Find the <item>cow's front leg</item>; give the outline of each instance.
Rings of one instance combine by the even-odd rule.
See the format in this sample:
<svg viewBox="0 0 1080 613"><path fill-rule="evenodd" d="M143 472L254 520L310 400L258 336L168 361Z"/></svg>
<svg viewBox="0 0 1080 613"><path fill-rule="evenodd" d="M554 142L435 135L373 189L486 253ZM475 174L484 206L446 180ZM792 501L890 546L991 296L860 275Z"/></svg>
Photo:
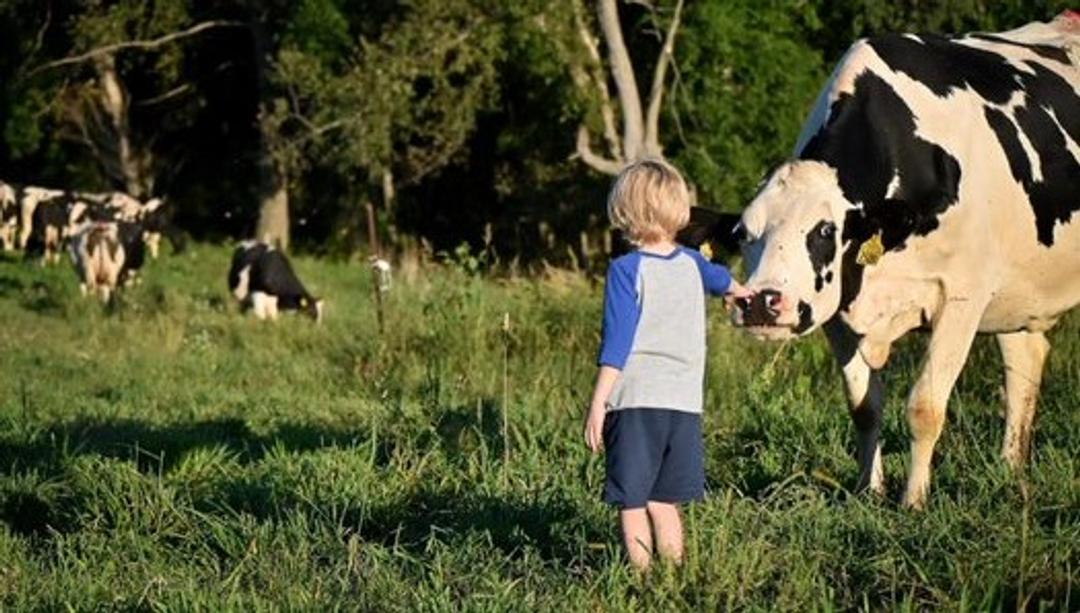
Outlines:
<svg viewBox="0 0 1080 613"><path fill-rule="evenodd" d="M933 323L933 328L921 371L908 399L907 418L912 435L910 464L906 490L903 500L904 506L922 509L929 489L932 453L943 428L948 399L970 351L985 302L963 298L955 298L946 302Z"/></svg>
<svg viewBox="0 0 1080 613"><path fill-rule="evenodd" d="M1009 334L1000 334L996 336L1004 362L1006 391L1006 422L1001 454L1004 460L1014 468L1019 468L1025 463L1029 455L1032 428L1043 370L1050 346L1043 333L1016 332Z"/></svg>
<svg viewBox="0 0 1080 613"><path fill-rule="evenodd" d="M851 418L856 429L857 447L857 458L860 470L856 491L862 491L868 488L876 494L884 494L884 483L880 442L879 440L882 424L883 398L883 387L878 371L871 369L857 350L859 338L847 324L837 318L833 318L823 326L834 354L843 373Z"/></svg>

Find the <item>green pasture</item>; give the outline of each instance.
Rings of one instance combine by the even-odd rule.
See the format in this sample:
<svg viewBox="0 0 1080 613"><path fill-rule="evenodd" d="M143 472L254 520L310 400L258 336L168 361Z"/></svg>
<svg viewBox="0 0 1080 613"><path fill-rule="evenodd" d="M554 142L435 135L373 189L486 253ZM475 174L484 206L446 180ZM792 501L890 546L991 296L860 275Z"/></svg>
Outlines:
<svg viewBox="0 0 1080 613"><path fill-rule="evenodd" d="M594 373L600 306L598 281L555 269L534 277L484 275L464 253L449 262L419 264L399 273L386 300L386 333L378 333L367 267L362 262L293 259L311 291L329 301L324 326L291 316L272 324L241 316L224 287L230 249L196 244L186 253L149 263L142 282L108 307L81 298L69 265L43 269L10 257L0 262L0 610L198 610L533 611L560 610L989 610L1080 609L1080 319L1076 313L1057 328L1036 426L1033 463L1022 475L1010 472L997 457L1003 428L1001 363L991 338L980 339L950 405L928 509L918 514L896 504L906 465L907 431L902 405L926 340L915 336L898 349L887 372L888 404L884 438L888 497L854 495L854 444L837 370L820 333L798 344L762 345L730 329L719 302L712 304L705 418L709 498L687 511L687 563L638 578L628 571L617 545L615 514L598 500L604 467L581 443L581 418Z"/></svg>

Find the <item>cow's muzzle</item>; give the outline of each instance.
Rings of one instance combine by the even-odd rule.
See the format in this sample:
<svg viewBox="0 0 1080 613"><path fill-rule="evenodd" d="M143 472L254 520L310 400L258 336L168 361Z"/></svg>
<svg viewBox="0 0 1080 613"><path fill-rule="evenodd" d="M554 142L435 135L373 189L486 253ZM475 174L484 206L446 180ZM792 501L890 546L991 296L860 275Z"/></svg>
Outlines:
<svg viewBox="0 0 1080 613"><path fill-rule="evenodd" d="M781 311L782 297L779 291L766 289L758 292L748 299L744 298L735 300L735 306L739 311L736 324L748 327L769 327L776 326Z"/></svg>

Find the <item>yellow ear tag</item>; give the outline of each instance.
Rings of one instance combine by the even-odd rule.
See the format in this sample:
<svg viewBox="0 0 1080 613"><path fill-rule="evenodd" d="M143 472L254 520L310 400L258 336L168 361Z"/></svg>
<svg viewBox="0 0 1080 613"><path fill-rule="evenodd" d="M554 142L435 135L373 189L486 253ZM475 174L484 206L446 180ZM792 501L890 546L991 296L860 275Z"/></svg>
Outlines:
<svg viewBox="0 0 1080 613"><path fill-rule="evenodd" d="M713 257L713 251L710 243L707 241L702 243L699 247L699 251L706 259L711 261Z"/></svg>
<svg viewBox="0 0 1080 613"><path fill-rule="evenodd" d="M876 264L883 255L885 251L882 240L882 232L880 230L861 245L856 260L857 263L864 266L870 266Z"/></svg>
<svg viewBox="0 0 1080 613"><path fill-rule="evenodd" d="M306 308L308 306L308 302L306 298L301 298L300 301L300 305L302 308Z"/></svg>

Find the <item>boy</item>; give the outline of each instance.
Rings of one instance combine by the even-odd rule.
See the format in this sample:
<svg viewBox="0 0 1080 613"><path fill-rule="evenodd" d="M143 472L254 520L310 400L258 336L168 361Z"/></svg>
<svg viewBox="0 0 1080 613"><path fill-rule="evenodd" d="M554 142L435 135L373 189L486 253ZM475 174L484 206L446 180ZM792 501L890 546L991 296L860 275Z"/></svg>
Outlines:
<svg viewBox="0 0 1080 613"><path fill-rule="evenodd" d="M683 533L678 504L704 497L704 469L701 421L705 355L705 293L747 298L751 294L733 279L726 268L708 262L699 252L676 245L675 234L689 222L689 189L676 169L659 160L645 160L626 167L615 181L608 199L608 214L613 226L620 229L636 250L611 262L606 282L599 370L585 426L585 442L594 452L606 448L605 501L619 508L623 542L632 566L645 570L651 562L654 539L660 556L678 563L683 556Z"/></svg>

